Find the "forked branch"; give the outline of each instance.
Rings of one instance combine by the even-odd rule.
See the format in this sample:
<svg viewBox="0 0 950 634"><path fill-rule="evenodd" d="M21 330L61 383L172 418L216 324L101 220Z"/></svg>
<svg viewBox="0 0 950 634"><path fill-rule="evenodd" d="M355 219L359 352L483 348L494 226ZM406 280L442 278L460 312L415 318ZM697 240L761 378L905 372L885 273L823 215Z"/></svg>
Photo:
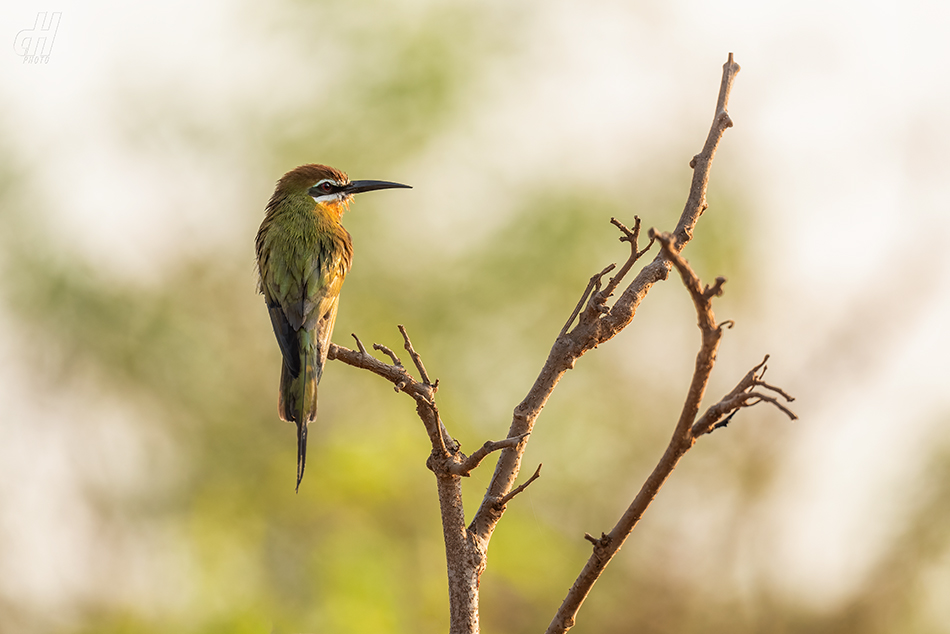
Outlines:
<svg viewBox="0 0 950 634"><path fill-rule="evenodd" d="M606 300L611 296L635 263L651 248L654 243L654 239L651 235L649 242L646 247L638 251L638 242L641 225L641 221L638 216L634 216L634 229L630 230L623 223L612 217L609 221L616 226L624 235L620 237L620 242L629 242L631 249L631 253L627 260L615 276L611 278L608 284L600 294L597 303L601 305L605 304Z"/></svg>
<svg viewBox="0 0 950 634"><path fill-rule="evenodd" d="M655 283L666 279L673 268L679 272L696 308L702 339L688 390L671 439L662 457L614 528L599 538L584 535L593 545L593 553L546 631L563 633L572 627L579 608L610 560L620 548L678 462L700 437L726 425L738 410L763 402L772 404L794 420L795 416L783 403L793 400L783 390L764 382L765 360L750 371L732 391L699 417L698 413L725 327L732 327L732 321L716 323L711 301L722 293L725 278L717 278L713 286L704 286L680 254L691 239L698 219L707 208L706 197L712 162L725 130L733 125L727 110L731 89L739 68L731 53L725 63L713 121L702 150L689 163L694 170L687 200L676 226L671 233L650 232L650 243L639 250L640 219L635 216L632 230L616 219L610 220L622 233L620 240L630 243L630 256L604 286L604 277L616 268L613 263L591 277L574 310L559 333L538 376L525 397L514 410L506 439L486 442L470 456L465 456L443 426L435 400L438 381L431 382L420 355L415 351L403 326L399 327L405 347L421 379L415 381L392 350L379 344L372 347L391 358L391 365L371 357L357 337L358 352L331 344L329 357L372 372L393 383L395 389L411 395L433 446L427 463L437 477L448 568L451 623L449 632L473 634L478 631L478 587L485 566L488 543L509 502L540 476L540 466L526 482L515 487L527 442L542 409L563 375L583 354L614 337L632 321L640 304ZM460 482L492 452L500 452L492 479L471 524L465 528ZM627 283L627 275L656 241L661 245L658 254ZM623 284L627 284L611 307L607 302Z"/></svg>
<svg viewBox="0 0 950 634"><path fill-rule="evenodd" d="M771 404L781 411L792 420L797 420L797 415L781 402L777 397L781 398L786 402L791 402L795 399L780 388L771 385L762 380L767 368L766 363L770 355L766 355L763 361L750 370L729 393L705 412L692 427L691 434L694 438L707 434L726 425L739 409L752 406L764 402ZM777 395L765 394L755 391L755 388L762 388Z"/></svg>
<svg viewBox="0 0 950 634"><path fill-rule="evenodd" d="M454 464L450 470L454 474L466 477L491 453L502 449L514 447L526 440L529 434L527 433L517 437L504 439L499 441L487 441L477 450L472 454L457 464Z"/></svg>
<svg viewBox="0 0 950 634"><path fill-rule="evenodd" d="M665 254L661 252L635 276L613 305L608 310L604 294L603 303L590 300L598 294L600 281L613 267L609 267L592 277L577 307L558 336L536 380L522 401L514 410L508 436L512 437L531 432L540 413L561 378L586 352L611 339L631 322L640 304L654 284L667 278L671 265ZM693 175L688 198L674 232L676 253L680 252L691 239L693 228L706 207L706 194L713 157L725 131L732 125L727 110L730 91L739 68L731 53L725 63L713 121L702 151L692 159ZM501 451L491 482L470 528L483 540L489 540L501 516L494 507L494 502L503 497L514 487L520 468L525 446L520 445ZM638 224L631 230L618 226L631 243L632 254L643 255L636 249L635 238ZM575 326L570 329L586 302L589 308ZM608 284L619 288L623 276L618 272L615 285L612 279Z"/></svg>
<svg viewBox="0 0 950 634"><path fill-rule="evenodd" d="M722 337L724 324L717 324L712 308L712 299L721 295L725 278L719 277L713 286L703 286L700 280L677 250L674 235L650 232L661 245L662 253L678 271L693 301L702 338L689 388L671 439L662 457L632 502L612 530L598 539L584 535L594 546L590 556L548 628L548 634L563 633L573 626L577 613L593 586L614 556L618 552L680 460L702 434L709 433L739 409L762 401L773 403L794 420L795 415L772 396L753 391L757 387L764 387L792 401L785 392L762 381L767 358L747 374L732 391L697 421L696 417L715 362L717 350Z"/></svg>
<svg viewBox="0 0 950 634"><path fill-rule="evenodd" d="M467 476L492 452L515 447L525 442L529 434L525 433L498 441L487 441L469 457L460 451L458 443L451 437L442 421L435 398L439 380L431 381L421 357L414 348L406 329L400 324L399 330L403 338L404 346L419 373L421 381L415 380L391 349L377 343L372 347L389 357L392 363L385 363L371 356L357 336L353 335L359 349L355 351L331 343L328 357L371 372L391 382L397 392L404 392L416 400L416 409L430 439L432 450L426 463L436 476L447 563L450 610L450 633L473 633L478 631L478 590L480 577L484 568L487 543L480 543L466 527L461 491L461 478ZM537 473L531 479L499 503L499 512L504 509L504 504L537 477Z"/></svg>

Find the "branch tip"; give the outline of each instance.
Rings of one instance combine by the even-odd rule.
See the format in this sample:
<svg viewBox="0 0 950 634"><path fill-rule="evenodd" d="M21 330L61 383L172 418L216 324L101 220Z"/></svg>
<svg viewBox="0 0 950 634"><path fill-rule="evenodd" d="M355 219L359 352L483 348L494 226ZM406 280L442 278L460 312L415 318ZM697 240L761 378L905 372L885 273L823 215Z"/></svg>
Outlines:
<svg viewBox="0 0 950 634"><path fill-rule="evenodd" d="M663 246L663 252L636 278L610 311L612 317L616 311L617 321L609 324L607 336L597 336L601 343L627 325L646 291L656 282L667 278L670 264L678 268L696 306L704 341L703 348L697 357L696 370L673 437L663 457L609 535L604 534L598 539L585 534L585 538L594 545L594 550L548 627L547 634L563 634L574 626L576 614L613 555L619 550L681 457L692 445L695 418L715 357L715 353L721 333L717 332L709 298L703 298L703 287L679 253L691 239L695 225L706 207L706 196L711 166L718 146L731 119L726 114L730 92L739 69L731 51L722 69L721 83L711 126L702 150L689 161L693 171L688 199L673 234L662 234L652 228L648 235ZM717 422L732 410L717 404L716 412L709 412L709 418ZM746 391L752 389L752 376L747 375L736 389ZM510 473L517 476L518 462L507 467ZM496 478L489 487L489 495L498 481L503 481L496 471Z"/></svg>
<svg viewBox="0 0 950 634"><path fill-rule="evenodd" d="M542 466L542 464L539 464L536 470L530 478L525 482L511 491L500 499L496 504L496 508L501 509L516 496L522 492L532 483L539 478Z"/></svg>
<svg viewBox="0 0 950 634"><path fill-rule="evenodd" d="M406 329L402 324L397 325L397 326L404 340L404 346L412 359L414 364L419 372L424 385L434 387L430 380L423 363L421 357L414 349Z"/></svg>
<svg viewBox="0 0 950 634"><path fill-rule="evenodd" d="M724 277L720 276L716 278L715 283L712 287L706 285L703 292L703 297L706 299L722 296L723 292L722 287L727 280Z"/></svg>
<svg viewBox="0 0 950 634"><path fill-rule="evenodd" d="M650 238L648 245L638 252L637 257L638 258L645 254L648 250L649 251L652 246L655 242L655 238L651 237Z"/></svg>
<svg viewBox="0 0 950 634"><path fill-rule="evenodd" d="M466 477L491 453L499 450L517 447L520 444L530 435L530 431L520 435L508 438L498 441L486 441L480 448L460 462L450 467L449 471L455 475Z"/></svg>
<svg viewBox="0 0 950 634"><path fill-rule="evenodd" d="M368 354L363 344L359 338L355 333L351 333L351 335L355 340L357 344L359 352L363 355L367 355Z"/></svg>
<svg viewBox="0 0 950 634"><path fill-rule="evenodd" d="M578 302L569 318L562 328L558 336L562 336L567 333L576 318L587 301L595 290L599 290L601 281L604 275L611 271L616 265L612 263L606 267L599 273L592 276L581 298Z"/></svg>
<svg viewBox="0 0 950 634"><path fill-rule="evenodd" d="M610 537L606 533L602 533L600 538L596 538L589 534L585 532L584 539L590 542L594 546L595 550L604 548L609 545L610 541Z"/></svg>
<svg viewBox="0 0 950 634"><path fill-rule="evenodd" d="M384 345L375 343L373 345L374 350L380 351L388 356L392 360L394 365L400 368L404 367L400 360L391 349Z"/></svg>
<svg viewBox="0 0 950 634"><path fill-rule="evenodd" d="M638 238L640 227L640 219L638 216L634 216L635 221L633 230L632 231L621 222L614 217L610 219L611 224L615 225L624 235L619 238L621 242L625 241L635 243Z"/></svg>
<svg viewBox="0 0 950 634"><path fill-rule="evenodd" d="M787 402L794 402L795 398L788 394L782 389L776 386L771 385L765 382L760 380L756 380L756 384L776 393L783 397Z"/></svg>
<svg viewBox="0 0 950 634"><path fill-rule="evenodd" d="M590 307L603 314L610 312L605 305L607 298L611 296L637 260L641 257L652 247L654 240L652 236L648 245L642 250L638 250L638 243L641 226L640 216L634 215L634 229L630 229L617 219L612 217L611 221L624 235L618 239L622 242L628 242L631 247L631 252L626 261L616 275L611 278L604 289L593 297Z"/></svg>
<svg viewBox="0 0 950 634"><path fill-rule="evenodd" d="M791 420L798 420L799 418L796 414L773 397L755 392L750 392L747 396L758 399L742 406L751 406L756 404L759 402L766 402L770 403L784 413Z"/></svg>

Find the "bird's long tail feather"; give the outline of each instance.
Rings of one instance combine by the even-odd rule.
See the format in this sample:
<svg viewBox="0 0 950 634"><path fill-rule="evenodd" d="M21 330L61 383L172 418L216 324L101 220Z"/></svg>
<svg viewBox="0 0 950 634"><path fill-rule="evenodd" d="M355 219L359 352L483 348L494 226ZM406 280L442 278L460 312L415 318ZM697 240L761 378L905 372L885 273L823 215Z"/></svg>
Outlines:
<svg viewBox="0 0 950 634"><path fill-rule="evenodd" d="M309 419L306 411L308 380L308 371L309 369L308 358L309 345L304 345L302 349L300 409L296 420L298 441L297 478L295 492L299 492L299 487L302 480L305 468L306 456L307 434Z"/></svg>
<svg viewBox="0 0 950 634"><path fill-rule="evenodd" d="M317 385L319 373L314 364L318 356L307 333L302 333L299 346L300 362L299 370L295 376L292 369L287 363L283 363L280 385L278 411L283 420L295 423L297 427L298 451L296 489L299 490L305 467L308 424L317 417Z"/></svg>
<svg viewBox="0 0 950 634"><path fill-rule="evenodd" d="M307 437L308 423L298 421L297 425L298 447L297 476L295 492L299 492L299 487L303 477L306 459Z"/></svg>

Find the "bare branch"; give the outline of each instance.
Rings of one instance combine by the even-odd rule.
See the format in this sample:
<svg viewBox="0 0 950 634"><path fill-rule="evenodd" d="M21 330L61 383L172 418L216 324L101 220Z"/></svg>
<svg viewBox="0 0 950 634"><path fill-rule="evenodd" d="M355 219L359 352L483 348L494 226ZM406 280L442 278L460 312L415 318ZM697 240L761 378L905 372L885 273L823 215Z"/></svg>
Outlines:
<svg viewBox="0 0 950 634"><path fill-rule="evenodd" d="M609 545L610 539L608 535L604 533L602 533L600 538L596 538L588 533L584 533L584 539L588 541L597 549L601 549L605 548Z"/></svg>
<svg viewBox="0 0 950 634"><path fill-rule="evenodd" d="M616 264L610 264L599 273L591 277L587 286L581 298L577 304L574 310L561 330L558 336L563 336L570 328L572 324L594 290L598 288L604 275L615 268Z"/></svg>
<svg viewBox="0 0 950 634"><path fill-rule="evenodd" d="M699 279L686 261L675 249L675 245L671 234L657 234L657 239L660 243L662 251L678 271L693 300L702 337L701 348L697 356L693 377L674 436L681 435L684 441L690 438L690 427L694 421L704 394L715 360L716 351L723 334L722 328L717 327L711 301L714 296L721 295L724 278L719 277L713 287L703 287Z"/></svg>
<svg viewBox="0 0 950 634"><path fill-rule="evenodd" d="M684 284L692 297L697 313L700 327L703 331L705 336L706 331L717 332L721 337L721 330L716 325L711 306L711 299L722 295L722 287L726 280L722 277L717 277L716 282L713 287L707 286L703 287L697 275L693 271L686 260L676 251L674 238L672 234L666 233L656 233L652 228L649 233L660 242L662 251L680 274Z"/></svg>
<svg viewBox="0 0 950 634"><path fill-rule="evenodd" d="M596 541L588 539L594 543L594 550L563 602L548 628L548 632L566 632L573 624L577 613L590 591L613 557L620 549L681 458L692 446L695 440L690 433L691 425L695 418L712 370L722 331L716 327L710 303L711 299L701 287L698 279L683 259L673 249L673 240L669 234L655 234L665 254L680 272L684 283L693 298L702 335L702 344L696 359L693 375L680 416L665 452L637 495L609 534Z"/></svg>
<svg viewBox="0 0 950 634"><path fill-rule="evenodd" d="M675 238L675 251L680 252L691 239L693 230L699 218L707 207L706 196L713 158L725 131L733 125L727 111L729 97L734 80L740 69L730 52L727 62L723 65L723 74L713 122L702 151L689 162L694 171L688 198L673 234ZM637 275L612 308L609 315L597 324L597 337L599 344L614 336L632 320L640 303L654 283L667 278L670 265L662 252Z"/></svg>
<svg viewBox="0 0 950 634"><path fill-rule="evenodd" d="M391 349L384 345L376 343L374 343L373 348L378 351L380 351L389 356L395 366L402 368L404 366L400 360Z"/></svg>
<svg viewBox="0 0 950 634"><path fill-rule="evenodd" d="M752 406L760 402L767 402L773 405L788 416L792 420L798 420L798 416L774 397L756 392L752 392L748 395L750 399L756 399L744 404L743 407L747 407Z"/></svg>
<svg viewBox="0 0 950 634"><path fill-rule="evenodd" d="M497 509L501 509L516 496L522 492L532 483L539 478L542 466L540 463L533 475L525 482L511 491L495 503Z"/></svg>
<svg viewBox="0 0 950 634"><path fill-rule="evenodd" d="M438 381L434 385L430 380L423 363L421 357L414 349L405 327L400 324L398 328L404 339L405 344L404 346L410 355L415 365L420 372L420 376L424 384L436 388Z"/></svg>
<svg viewBox="0 0 950 634"><path fill-rule="evenodd" d="M358 352L331 343L328 358L339 360L354 367L368 370L393 383L397 390L405 392L415 399L417 412L428 434L432 448L427 464L436 476L447 562L451 632L478 632L478 590L479 580L485 566L485 554L466 527L461 492L461 477L451 473L451 466L458 461L458 444L448 433L441 420L434 396L436 386L416 381L412 378L392 351L385 346L374 344L374 348L383 352L394 361L391 366L365 353L365 349ZM414 361L418 356L411 348L404 330L400 328ZM420 358L416 364L425 377Z"/></svg>
<svg viewBox="0 0 950 634"><path fill-rule="evenodd" d="M671 265L663 252L637 274L608 312L586 324L582 323L569 332L565 328L555 342L536 380L523 400L514 410L508 436L514 437L531 431L540 413L563 374L572 367L579 357L614 336L630 323L643 299L655 283L667 278ZM714 118L702 151L692 161L694 169L689 195L675 230L677 253L691 240L693 228L706 207L706 194L713 157L725 131L732 123L726 111L730 91L739 68L731 53L723 69L723 75ZM520 470L524 445L501 450L494 474L478 511L470 526L479 539L487 543L502 515L494 506L494 501L504 497L513 487ZM549 631L565 631L568 617L573 623L573 613L583 600L582 596L572 612L563 605Z"/></svg>
<svg viewBox="0 0 950 634"><path fill-rule="evenodd" d="M783 390L779 387L773 386L763 381L757 380L756 383L758 385L766 388L778 394L784 398L787 402L791 402L795 401L795 398L789 395Z"/></svg>
<svg viewBox="0 0 950 634"><path fill-rule="evenodd" d="M526 439L531 433L525 433L520 436L512 438L508 438L498 441L486 441L479 449L459 463L455 463L450 469L451 473L461 476L466 477L491 453L502 449L514 447Z"/></svg>
<svg viewBox="0 0 950 634"><path fill-rule="evenodd" d="M670 265L676 267L693 300L702 336L702 344L696 359L693 375L682 410L671 439L662 457L614 528L599 540L588 539L594 544L594 550L547 629L547 634L564 633L574 625L576 615L591 589L609 562L619 550L681 458L696 441L690 432L711 373L722 331L716 324L710 300L720 293L724 279L718 280L712 288L702 287L697 276L679 254L690 239L697 220L707 207L705 199L711 163L724 130L733 125L726 111L731 84L739 69L731 53L723 69L723 77L714 120L703 151L691 160L694 173L689 197L676 229L672 234L650 233L661 245L661 250L655 259L640 272L607 315L598 324L597 341L601 342L613 336L629 323L640 302L654 283L667 278Z"/></svg>
<svg viewBox="0 0 950 634"><path fill-rule="evenodd" d="M342 361L354 367L367 370L391 382L397 392L401 391L412 397L417 403L417 411L425 426L435 451L442 455L447 455L450 450L455 452L457 443L450 436L441 421L434 397L435 391L434 387L414 380L388 347L374 344L374 349L381 350L394 360L395 364L387 364L364 352L356 351L331 343L327 359Z"/></svg>
<svg viewBox="0 0 950 634"><path fill-rule="evenodd" d="M402 365L395 359L396 363L391 365L377 359L363 350L356 351L331 343L327 359L341 361L348 365L358 368L367 370L383 378L397 386L401 386L401 391L405 392L417 400L422 400L427 403L431 403L432 399L430 397L431 389L423 384L415 382ZM395 356L384 346L374 345L374 349L388 351L391 359Z"/></svg>
<svg viewBox="0 0 950 634"><path fill-rule="evenodd" d="M630 323L653 284L666 279L674 266L680 274L696 308L702 341L686 398L667 449L615 527L599 539L584 535L594 545L592 554L548 628L548 632L564 632L573 626L577 611L610 560L617 553L683 455L692 447L699 435L727 424L738 409L769 401L794 419L794 415L772 394L791 400L784 392L763 382L765 361L748 373L732 391L698 420L697 416L725 327L731 327L732 321L716 323L711 301L721 294L725 278L717 278L713 286L704 286L680 254L691 238L698 219L707 208L706 196L712 161L725 130L733 125L727 110L730 91L739 67L730 53L724 68L715 114L702 151L689 162L694 171L688 197L673 233L650 232L650 243L642 251L637 249L641 222L636 215L633 230L611 218L632 250L627 260L601 291L602 279L615 268L613 264L591 277L585 291L555 341L539 375L521 403L514 409L507 439L485 443L469 457L463 456L442 423L434 397L438 382L432 384L420 357L414 350L404 326L399 326L405 345L422 380L414 381L393 351L377 343L372 346L392 359L392 366L368 355L357 337L358 353L331 344L330 357L375 372L414 398L433 447L427 463L437 478L448 562L452 632L476 632L478 628L478 583L484 567L488 544L507 504L539 477L541 465L524 484L515 487L528 438L546 402L562 376L585 353L612 338ZM480 507L468 528L464 526L460 481L493 452L500 451L494 473ZM632 279L611 308L606 304L636 263L657 240L661 251Z"/></svg>
<svg viewBox="0 0 950 634"><path fill-rule="evenodd" d="M619 240L631 243L631 253L619 272L610 280L608 284L600 294L599 301L601 305L606 302L606 299L611 296L637 260L641 257L651 248L654 243L654 239L651 235L648 245L642 250L638 251L638 241L641 225L641 221L638 216L634 216L635 223L632 231L615 218L611 218L611 223L618 227L624 234Z"/></svg>
<svg viewBox="0 0 950 634"><path fill-rule="evenodd" d="M767 354L763 361L749 371L728 394L715 404L710 407L692 426L691 435L694 439L727 425L736 412L741 408L750 407L761 402L769 402L784 413L792 420L797 420L798 416L773 396L754 391L757 386L773 392L784 398L787 403L795 400L782 389L771 385L761 380L767 368L766 363L769 358Z"/></svg>
<svg viewBox="0 0 950 634"><path fill-rule="evenodd" d="M357 344L360 353L364 355L368 354L362 342L359 338L355 333L351 333L351 335L355 340Z"/></svg>
<svg viewBox="0 0 950 634"><path fill-rule="evenodd" d="M621 242L625 241L630 243L633 251L636 252L637 243L640 227L640 220L639 216L634 216L635 222L634 230L628 229L622 222L618 221L615 217L611 217L610 223L616 226L624 235L619 238Z"/></svg>
<svg viewBox="0 0 950 634"><path fill-rule="evenodd" d="M726 282L726 278L722 277L717 277L715 283L713 287L706 286L703 292L703 296L708 299L721 296L723 292L722 287L725 282Z"/></svg>

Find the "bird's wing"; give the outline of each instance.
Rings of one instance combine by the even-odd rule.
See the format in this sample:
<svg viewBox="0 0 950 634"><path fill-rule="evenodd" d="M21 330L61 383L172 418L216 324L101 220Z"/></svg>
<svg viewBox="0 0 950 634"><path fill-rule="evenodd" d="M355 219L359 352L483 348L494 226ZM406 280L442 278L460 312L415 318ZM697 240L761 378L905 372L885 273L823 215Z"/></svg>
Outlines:
<svg viewBox="0 0 950 634"><path fill-rule="evenodd" d="M307 305L308 311L305 316L304 325L315 333L317 377L318 383L322 375L322 371L328 355L330 341L335 323L338 309L340 292L345 274L345 269L340 269L340 262L326 261L327 266L320 267L319 280L315 280L313 284L316 292L311 296L312 300Z"/></svg>
<svg viewBox="0 0 950 634"><path fill-rule="evenodd" d="M300 373L300 343L299 332L302 328L316 333L318 380L328 353L330 339L336 317L339 293L348 267L348 258L323 245L308 253L294 252L290 258L266 258L261 267L261 285L268 308L275 334L286 364L294 377Z"/></svg>
<svg viewBox="0 0 950 634"><path fill-rule="evenodd" d="M304 323L305 297L307 272L313 270L309 262L313 258L305 256L292 247L286 250L284 257L276 257L277 248L272 241L261 243L259 250L260 289L264 296L274 332L280 348L285 364L293 377L297 377L301 370L300 341L299 332Z"/></svg>
<svg viewBox="0 0 950 634"><path fill-rule="evenodd" d="M261 289L265 297L265 301L275 335L285 363L292 376L297 377L300 372L299 338L297 333L299 327L295 328L288 317L286 310L279 298L280 285L276 283L275 276L270 274L265 267L262 267L261 282Z"/></svg>
<svg viewBox="0 0 950 634"><path fill-rule="evenodd" d="M319 382L322 377L322 373L328 354L332 334L336 319L339 302L339 294L337 294L320 306L324 311L317 324L316 333L317 355L317 381Z"/></svg>
<svg viewBox="0 0 950 634"><path fill-rule="evenodd" d="M291 326L279 304L268 304L268 309L274 331L284 360L292 376L297 377L300 371L299 339L297 333Z"/></svg>

